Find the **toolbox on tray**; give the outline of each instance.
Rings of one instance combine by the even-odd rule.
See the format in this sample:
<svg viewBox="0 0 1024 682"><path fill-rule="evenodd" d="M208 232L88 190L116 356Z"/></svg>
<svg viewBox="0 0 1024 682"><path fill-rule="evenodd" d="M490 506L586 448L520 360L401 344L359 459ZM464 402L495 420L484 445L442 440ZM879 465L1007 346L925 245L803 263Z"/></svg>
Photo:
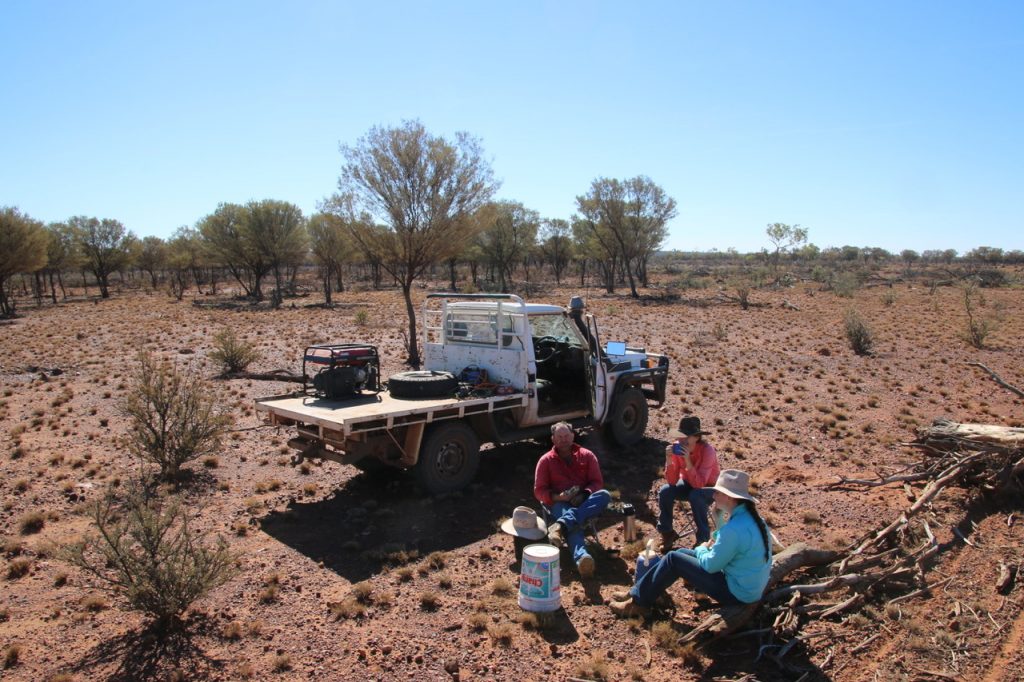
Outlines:
<svg viewBox="0 0 1024 682"><path fill-rule="evenodd" d="M363 390L380 391L380 376L379 355L376 346L364 344L324 344L307 347L303 359L304 391L308 394L329 399L341 399L354 396Z"/></svg>

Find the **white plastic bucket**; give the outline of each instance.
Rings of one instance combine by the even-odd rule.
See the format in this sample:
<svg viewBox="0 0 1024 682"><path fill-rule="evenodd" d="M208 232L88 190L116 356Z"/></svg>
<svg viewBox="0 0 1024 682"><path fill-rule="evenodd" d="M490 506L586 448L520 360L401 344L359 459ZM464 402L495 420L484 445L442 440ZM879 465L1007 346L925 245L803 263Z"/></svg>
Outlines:
<svg viewBox="0 0 1024 682"><path fill-rule="evenodd" d="M549 544L533 544L525 547L523 551L518 601L522 609L533 612L548 612L558 610L561 606L559 549Z"/></svg>

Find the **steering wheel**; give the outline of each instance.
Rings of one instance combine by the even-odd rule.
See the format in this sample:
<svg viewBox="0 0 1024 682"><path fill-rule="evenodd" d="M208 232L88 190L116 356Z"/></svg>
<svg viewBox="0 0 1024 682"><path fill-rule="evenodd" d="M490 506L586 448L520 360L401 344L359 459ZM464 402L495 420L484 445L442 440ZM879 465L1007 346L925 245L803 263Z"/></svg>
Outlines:
<svg viewBox="0 0 1024 682"><path fill-rule="evenodd" d="M539 364L546 363L556 356L558 349L559 340L553 336L543 336L538 338L534 341L535 357L535 361Z"/></svg>

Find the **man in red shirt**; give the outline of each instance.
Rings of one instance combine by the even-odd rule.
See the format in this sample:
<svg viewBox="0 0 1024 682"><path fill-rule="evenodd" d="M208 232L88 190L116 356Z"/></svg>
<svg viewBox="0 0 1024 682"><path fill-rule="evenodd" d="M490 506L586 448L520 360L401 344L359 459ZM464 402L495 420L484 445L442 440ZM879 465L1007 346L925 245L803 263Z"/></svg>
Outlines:
<svg viewBox="0 0 1024 682"><path fill-rule="evenodd" d="M602 513L609 505L612 496L603 488L603 479L597 459L593 452L574 443L574 435L571 425L566 422L560 422L551 426L553 448L541 457L536 467L534 495L549 510L555 521L549 528L548 536L553 545L560 546L567 539L581 577L588 578L593 576L595 568L594 560L584 546L584 523Z"/></svg>
<svg viewBox="0 0 1024 682"><path fill-rule="evenodd" d="M694 416L686 416L681 419L678 430L670 432L677 440L666 448L666 459L665 476L668 483L660 488L658 495L660 512L657 528L661 532L662 553L668 552L678 535L673 528L672 522L674 505L677 499L688 499L693 515L696 528L695 546L710 540L710 529L708 521L708 510L712 500L712 487L720 474L716 450L702 438L707 432L702 431L700 419Z"/></svg>

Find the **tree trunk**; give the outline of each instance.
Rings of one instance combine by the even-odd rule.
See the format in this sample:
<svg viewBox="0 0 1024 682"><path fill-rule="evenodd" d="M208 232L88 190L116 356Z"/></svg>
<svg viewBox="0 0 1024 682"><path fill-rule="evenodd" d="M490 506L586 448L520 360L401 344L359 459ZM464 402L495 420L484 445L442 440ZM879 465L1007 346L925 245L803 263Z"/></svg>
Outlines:
<svg viewBox="0 0 1024 682"><path fill-rule="evenodd" d="M57 304L57 300L55 288L54 271L50 270L48 274L51 294L51 299L53 304L56 305Z"/></svg>
<svg viewBox="0 0 1024 682"><path fill-rule="evenodd" d="M332 303L332 274L330 265L325 265L320 268L324 292L326 305L330 306Z"/></svg>
<svg viewBox="0 0 1024 682"><path fill-rule="evenodd" d="M415 369L419 369L421 363L418 348L418 341L416 331L416 325L415 310L411 298L411 282L406 283L401 284L403 296L405 300L409 324L409 337L407 341L407 348L409 353L408 364Z"/></svg>
<svg viewBox="0 0 1024 682"><path fill-rule="evenodd" d="M456 259L452 258L447 261L449 274L450 286L450 291L457 291L456 274L456 269L457 263Z"/></svg>

